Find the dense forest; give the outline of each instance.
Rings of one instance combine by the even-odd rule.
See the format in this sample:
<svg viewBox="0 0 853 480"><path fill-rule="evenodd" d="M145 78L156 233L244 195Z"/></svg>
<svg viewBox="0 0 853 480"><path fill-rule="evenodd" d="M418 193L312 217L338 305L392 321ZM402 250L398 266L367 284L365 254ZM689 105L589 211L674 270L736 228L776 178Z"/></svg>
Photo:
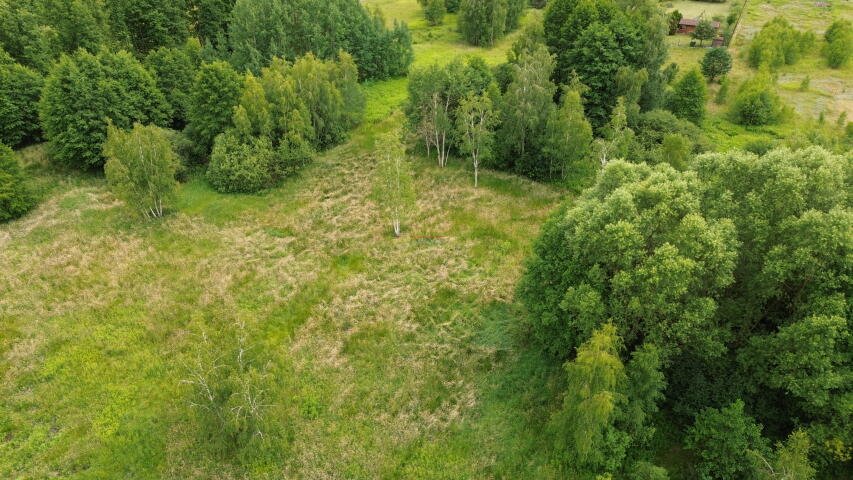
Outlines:
<svg viewBox="0 0 853 480"><path fill-rule="evenodd" d="M559 0L0 0L0 406L0 478L500 478L672 480L816 480L853 478L853 208L853 123L847 121L853 66L853 11L850 7L772 0L764 7L737 1ZM784 15L766 14L780 5L791 9Z"/></svg>

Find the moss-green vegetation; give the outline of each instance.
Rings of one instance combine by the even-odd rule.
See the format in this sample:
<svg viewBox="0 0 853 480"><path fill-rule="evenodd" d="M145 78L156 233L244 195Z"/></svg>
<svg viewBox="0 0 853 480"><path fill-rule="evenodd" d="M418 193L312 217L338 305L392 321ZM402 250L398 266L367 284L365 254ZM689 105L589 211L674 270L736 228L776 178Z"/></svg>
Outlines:
<svg viewBox="0 0 853 480"><path fill-rule="evenodd" d="M61 165L45 143L18 150L31 199L41 202L22 217L0 226L0 478L268 479L289 478L403 479L562 478L574 469L613 460L593 450L554 456L554 431L581 435L583 426L551 415L562 410L566 420L586 415L577 404L585 393L565 397L571 382L584 382L584 360L563 367L532 345L530 311L515 298L535 237L558 205L575 206L574 195L562 187L482 168L475 189L470 159L454 146L443 169L405 135L394 155L406 152L414 200L408 194L401 235L395 239L377 191L377 150L387 132L403 128L409 77L389 78L384 70L356 88L354 73L342 88L353 104L311 108L313 160L270 174L287 134L264 120L264 114L289 104L275 101L262 70L266 63L247 52L264 90L246 87L246 77L224 61L199 65L202 60L229 59L225 34L232 0L193 0L189 22L204 48L179 59L185 34L155 38L138 25L115 39L104 27L110 20L89 0L0 0L0 43L16 61L44 75L61 52L102 45L152 51L144 73L131 54L77 53L59 63L46 83L54 90L42 109L63 119L46 132L73 165L99 165L107 122L100 113L82 117L92 136L71 127L86 95L63 95L60 79L67 77L88 96L98 92L73 63L88 63L103 79L123 78L98 63L116 55L146 86L187 85L193 90L124 112L127 127L148 107L147 119L188 130L168 135L182 159L181 178L164 217L141 222L111 190L103 175ZM561 72L574 89L560 90L541 74L544 96L520 121L542 113L542 125L553 139L541 147L555 156L576 160L554 168L573 172L566 185L583 188L601 164L621 157L663 165L636 168L665 171L676 182L689 177L694 153L742 148L761 153L777 145L805 146L818 140L840 143L835 118L850 110L851 65L830 70L822 53L822 28L852 13L847 1L813 14L810 0L750 2L732 48L733 68L726 81L727 99L717 95L722 84L708 84L706 111L695 105L680 119L663 109L639 112L643 82L659 88L658 108L668 93L654 70L673 61L681 67L676 80L697 67L706 49L689 47L687 35L667 36L668 58L658 41L640 53L656 58L611 65L589 51L586 57L609 69L598 77L611 94L602 100L597 137L579 108L583 92L569 71ZM638 437L652 424L660 428L647 444L656 464L667 468L672 478L691 478L698 465L751 442L718 443L718 418L734 418L752 430L753 420L728 403L717 405L687 451L683 442L686 426L660 419L654 404L663 385L650 380L641 409L624 402L590 434L601 443L600 432ZM740 85L755 74L744 54L756 29L781 12L797 28L815 31L817 43L794 64L779 66L777 87L786 106L772 125L735 125L729 114ZM387 28L406 21L415 57L411 69L449 65L457 57L479 56L484 69L504 63L513 43L522 37L535 46L541 10L525 10L518 29L485 48L467 45L458 30L458 13L446 13L440 25L429 26L418 0L361 0L368 9L380 9ZM208 168L215 138L224 132L243 135L240 145L271 136L263 154L276 154L275 161L214 162L214 175ZM618 339L586 344L586 353L605 352L632 378L656 371L656 357L618 359ZM688 17L728 15L732 4L682 1L672 3ZM245 181L259 164L264 175L244 193L219 194L214 177ZM345 101L321 88L313 69L305 67L298 96ZM534 83L504 67L493 77L514 95ZM657 467L641 460L630 464L636 478L659 478ZM787 441L775 431L766 437L783 441L773 452L804 448L795 431ZM622 375L602 393L632 396ZM622 46L632 52L649 29L637 22L636 38ZM139 88L120 88L115 96L135 102ZM825 437L819 451L850 449ZM120 111L105 98L98 98L99 111ZM795 346L795 330L773 341ZM671 314L678 327L696 319ZM634 200L658 198L657 192L640 192ZM495 136L522 131L506 124ZM56 8L17 15L36 5ZM831 321L821 327L833 334L841 330ZM138 5L172 5L162 0L149 0ZM651 72L634 71L627 66L650 66ZM339 129L314 139L320 128ZM39 132L31 130L22 140L33 141ZM606 30L588 36L607 40ZM529 64L517 50L514 62ZM579 334L570 347L587 343ZM611 232L609 224L589 233ZM515 113L522 107L494 106Z"/></svg>

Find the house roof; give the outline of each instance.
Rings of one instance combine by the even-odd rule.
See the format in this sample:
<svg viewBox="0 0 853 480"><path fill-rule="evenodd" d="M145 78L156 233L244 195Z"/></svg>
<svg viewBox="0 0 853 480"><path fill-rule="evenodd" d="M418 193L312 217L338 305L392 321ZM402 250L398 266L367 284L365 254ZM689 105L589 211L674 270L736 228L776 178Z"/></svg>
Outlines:
<svg viewBox="0 0 853 480"><path fill-rule="evenodd" d="M682 18L679 22L679 26L697 26L700 20L698 19L686 18ZM711 22L715 29L720 27L720 22L716 21Z"/></svg>

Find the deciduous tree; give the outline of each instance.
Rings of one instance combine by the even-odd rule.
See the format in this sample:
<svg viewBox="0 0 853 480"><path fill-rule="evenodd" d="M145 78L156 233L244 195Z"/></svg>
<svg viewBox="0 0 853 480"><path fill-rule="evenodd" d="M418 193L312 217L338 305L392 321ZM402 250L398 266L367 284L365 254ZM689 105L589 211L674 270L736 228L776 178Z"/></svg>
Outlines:
<svg viewBox="0 0 853 480"><path fill-rule="evenodd" d="M79 49L73 56L64 56L54 65L45 81L39 108L42 127L46 138L50 143L51 155L56 161L81 168L101 167L104 161L102 146L107 134L107 126L110 119L117 128L131 128L134 122L159 125L164 125L168 117L168 106L153 77L129 52L112 53L104 50L95 55Z"/></svg>
<svg viewBox="0 0 853 480"><path fill-rule="evenodd" d="M717 32L711 20L706 19L699 20L693 33L692 34L692 38L700 40L700 47L703 45L704 41L713 40L716 36Z"/></svg>
<svg viewBox="0 0 853 480"><path fill-rule="evenodd" d="M491 100L487 94L470 94L461 101L456 115L458 136L460 140L460 151L471 156L474 172L474 187L478 186L479 167L482 160L491 156L494 135L493 128L496 122L495 113Z"/></svg>
<svg viewBox="0 0 853 480"><path fill-rule="evenodd" d="M572 177L573 183L580 184L595 171L595 166L590 157L590 151L593 138L592 127L584 115L584 110L580 94L577 90L565 89L561 97L561 104L559 108L551 110L546 125L543 153L548 159L549 167L549 177L565 179Z"/></svg>
<svg viewBox="0 0 853 480"><path fill-rule="evenodd" d="M377 145L377 168L376 193L385 218L390 221L395 236L400 236L402 229L402 223L410 213L414 203L415 197L410 163L406 158L405 148L400 137L401 133L399 129L394 129L382 136Z"/></svg>
<svg viewBox="0 0 853 480"><path fill-rule="evenodd" d="M109 184L113 192L129 206L147 218L155 218L162 217L168 204L174 197L177 184L175 177L179 164L178 158L173 151L168 134L161 128L154 126L145 126L136 123L130 131L124 131L112 125L108 127L107 139L104 145L104 155L107 159L104 170Z"/></svg>
<svg viewBox="0 0 853 480"><path fill-rule="evenodd" d="M510 165L518 173L537 179L547 178L549 166L541 154L547 122L552 110L556 108L553 101L556 88L551 79L555 61L542 44L532 54L522 53L517 64L513 65L512 79L502 100L503 104L500 135L502 144L501 154L505 159L503 163Z"/></svg>
<svg viewBox="0 0 853 480"><path fill-rule="evenodd" d="M0 143L15 147L23 143L37 140L41 131L38 116L38 104L44 80L39 73L12 61L4 62L0 58Z"/></svg>
<svg viewBox="0 0 853 480"><path fill-rule="evenodd" d="M725 76L731 70L732 62L731 56L725 48L719 47L708 50L701 61L701 66L702 72L712 83L718 77Z"/></svg>
<svg viewBox="0 0 853 480"><path fill-rule="evenodd" d="M667 100L668 107L677 117L689 120L699 126L704 118L707 99L707 91L706 82L704 78L697 68L693 68L684 75L674 86Z"/></svg>
<svg viewBox="0 0 853 480"><path fill-rule="evenodd" d="M223 132L231 126L234 107L237 103L241 93L242 81L241 77L228 63L221 61L203 64L196 75L187 107L187 133L196 144L198 150L197 155L204 158L209 152L216 136Z"/></svg>
<svg viewBox="0 0 853 480"><path fill-rule="evenodd" d="M189 105L195 78L201 63L201 45L197 39L191 38L184 45L177 47L161 47L149 53L145 59L145 66L152 72L158 87L165 96L171 111L171 126L181 128L186 124Z"/></svg>

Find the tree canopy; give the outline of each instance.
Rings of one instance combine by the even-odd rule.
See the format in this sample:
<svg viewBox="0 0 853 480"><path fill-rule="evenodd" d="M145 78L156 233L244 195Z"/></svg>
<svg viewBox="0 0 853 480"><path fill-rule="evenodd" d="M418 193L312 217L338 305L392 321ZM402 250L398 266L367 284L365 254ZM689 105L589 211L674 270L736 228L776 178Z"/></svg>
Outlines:
<svg viewBox="0 0 853 480"><path fill-rule="evenodd" d="M412 60L412 50L410 34L405 24L395 23L391 29L387 29L382 18L371 14L356 0L236 0L229 25L229 36L232 62L238 70L248 69L257 73L275 57L281 57L292 61L310 52L321 59L335 58L341 49L354 56L361 78L383 78L405 74Z"/></svg>
<svg viewBox="0 0 853 480"><path fill-rule="evenodd" d="M677 417L695 424L686 444L701 457L700 468L708 478L749 478L757 469L743 452L750 449L773 461L759 425L774 439L785 438L797 425L815 441L811 457L828 473L842 469L850 444L850 409L844 405L851 392L849 302L853 214L848 199L851 175L850 161L817 146L799 150L776 149L762 156L737 151L698 155L682 173L665 164L653 166L611 160L592 187L577 200L560 208L544 226L518 291L530 314L528 330L535 343L561 361L579 361L583 347L604 325L612 325L625 347L618 354L623 361L648 343L659 349L668 386L665 407ZM733 425L743 425L736 434Z"/></svg>
<svg viewBox="0 0 853 480"><path fill-rule="evenodd" d="M594 126L599 127L606 123L617 97L624 94L613 80L621 66L635 70L646 70L649 82L642 86L646 98L656 97L649 89L659 88L658 71L666 56L666 46L667 20L656 4L642 0L622 3L630 4L630 9L615 0L596 1L588 0L553 0L548 3L544 18L545 40L550 50L556 57L554 79L557 84L568 84L573 75L577 74L581 82L589 88L584 94L587 114Z"/></svg>
<svg viewBox="0 0 853 480"><path fill-rule="evenodd" d="M81 168L101 167L104 162L102 147L110 120L119 128L129 128L136 122L159 125L164 125L168 117L168 106L153 77L130 53L123 51L114 53L104 50L95 55L81 49L71 55L63 55L50 71L46 78L39 106L41 122L53 156L56 161Z"/></svg>

